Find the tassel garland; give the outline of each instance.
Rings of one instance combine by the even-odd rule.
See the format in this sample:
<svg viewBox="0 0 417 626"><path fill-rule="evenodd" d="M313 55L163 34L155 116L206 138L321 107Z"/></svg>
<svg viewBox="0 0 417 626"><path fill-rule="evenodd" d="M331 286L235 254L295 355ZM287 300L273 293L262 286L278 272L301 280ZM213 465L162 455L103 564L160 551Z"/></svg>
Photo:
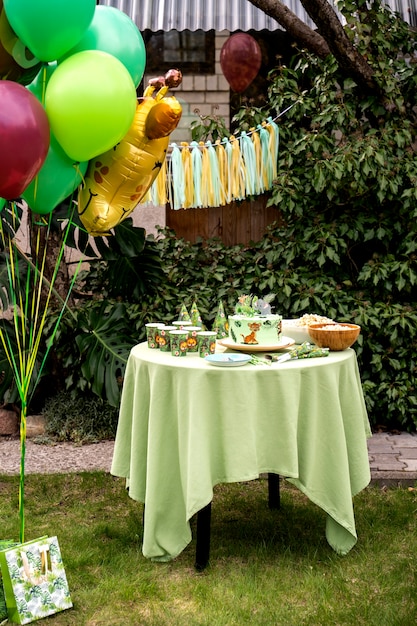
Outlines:
<svg viewBox="0 0 417 626"><path fill-rule="evenodd" d="M277 165L279 145L279 127L273 119L269 118L248 132L241 132L239 137L231 136L215 142L195 142L170 145L168 155L144 202L151 202L155 205L163 205L169 202L173 209L202 208L223 206L235 200L242 200L249 196L258 195L271 189L277 174Z"/></svg>

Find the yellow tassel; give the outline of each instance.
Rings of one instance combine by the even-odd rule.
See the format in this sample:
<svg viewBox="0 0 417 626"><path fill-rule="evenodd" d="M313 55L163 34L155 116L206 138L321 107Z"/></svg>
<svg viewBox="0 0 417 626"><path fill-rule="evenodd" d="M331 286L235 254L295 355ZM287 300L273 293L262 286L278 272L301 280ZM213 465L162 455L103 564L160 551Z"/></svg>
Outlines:
<svg viewBox="0 0 417 626"><path fill-rule="evenodd" d="M200 147L202 156L202 166L201 191L202 207L204 208L212 206L213 192L209 157L207 148L203 142L199 142Z"/></svg>
<svg viewBox="0 0 417 626"><path fill-rule="evenodd" d="M245 196L245 178L244 165L240 149L239 141L232 135L229 140L231 148L231 159L229 162L229 175L230 179L232 200L242 200Z"/></svg>
<svg viewBox="0 0 417 626"><path fill-rule="evenodd" d="M278 146L279 141L278 132L278 126L271 119L270 122L266 123L266 127L269 133L270 137L270 143L269 141L270 149L270 155L272 170L273 179L275 179L277 175L277 168Z"/></svg>
<svg viewBox="0 0 417 626"><path fill-rule="evenodd" d="M192 160L189 145L186 141L181 143L182 151L182 161L184 172L184 181L185 193L184 208L189 208L193 207L194 199L193 171L192 166Z"/></svg>

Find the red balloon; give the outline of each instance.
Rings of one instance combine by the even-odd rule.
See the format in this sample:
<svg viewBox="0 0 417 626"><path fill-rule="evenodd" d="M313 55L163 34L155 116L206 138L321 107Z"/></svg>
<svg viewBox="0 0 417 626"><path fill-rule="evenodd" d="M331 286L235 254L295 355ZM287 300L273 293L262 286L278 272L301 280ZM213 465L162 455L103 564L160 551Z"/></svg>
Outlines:
<svg viewBox="0 0 417 626"><path fill-rule="evenodd" d="M20 84L10 81L0 79L0 197L10 200L18 198L40 170L47 156L50 142L50 131L48 119L45 111L41 104L31 92Z"/></svg>
<svg viewBox="0 0 417 626"><path fill-rule="evenodd" d="M236 33L229 37L221 49L220 58L221 67L224 75L233 90L238 93L242 92L247 88L257 75L261 65L262 55L260 47L256 40L248 34L244 33Z"/></svg>

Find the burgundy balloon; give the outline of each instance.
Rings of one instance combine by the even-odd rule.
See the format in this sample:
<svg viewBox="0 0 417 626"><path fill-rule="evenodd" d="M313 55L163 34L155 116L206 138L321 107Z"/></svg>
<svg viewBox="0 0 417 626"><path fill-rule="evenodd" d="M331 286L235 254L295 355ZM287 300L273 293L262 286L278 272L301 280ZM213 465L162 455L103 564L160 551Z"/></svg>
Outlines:
<svg viewBox="0 0 417 626"><path fill-rule="evenodd" d="M0 80L0 197L10 200L18 199L39 171L45 160L48 152L50 139L50 130L47 115L42 105L32 93L23 86L12 81Z"/></svg>
<svg viewBox="0 0 417 626"><path fill-rule="evenodd" d="M220 62L223 73L230 85L233 91L240 93L246 89L258 74L261 65L262 55L260 47L256 40L248 34L244 33L237 33L230 36L221 49L220 58Z"/></svg>

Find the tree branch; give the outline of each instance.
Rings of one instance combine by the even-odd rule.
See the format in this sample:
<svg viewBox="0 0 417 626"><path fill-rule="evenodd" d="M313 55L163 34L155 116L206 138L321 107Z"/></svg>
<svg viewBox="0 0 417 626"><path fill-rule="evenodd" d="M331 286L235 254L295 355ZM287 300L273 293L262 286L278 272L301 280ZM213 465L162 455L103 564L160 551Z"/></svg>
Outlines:
<svg viewBox="0 0 417 626"><path fill-rule="evenodd" d="M317 26L319 32L327 42L331 51L336 59L341 69L359 85L369 92L376 92L380 94L380 90L374 79L374 74L373 70L366 60L354 47L347 36L345 31L336 13L333 8L327 0L299 0L308 14Z"/></svg>
<svg viewBox="0 0 417 626"><path fill-rule="evenodd" d="M319 57L324 58L330 54L330 49L325 39L317 32L304 23L301 19L279 0L249 0L252 4L277 21L293 38L300 46L308 49Z"/></svg>
<svg viewBox="0 0 417 626"><path fill-rule="evenodd" d="M277 21L293 38L300 45L308 49L322 59L332 52L342 71L366 91L381 95L381 91L374 79L374 72L363 56L359 54L350 41L345 32L338 16L328 0L300 0L302 5L317 27L317 31L309 27L279 0L249 0L252 4Z"/></svg>

